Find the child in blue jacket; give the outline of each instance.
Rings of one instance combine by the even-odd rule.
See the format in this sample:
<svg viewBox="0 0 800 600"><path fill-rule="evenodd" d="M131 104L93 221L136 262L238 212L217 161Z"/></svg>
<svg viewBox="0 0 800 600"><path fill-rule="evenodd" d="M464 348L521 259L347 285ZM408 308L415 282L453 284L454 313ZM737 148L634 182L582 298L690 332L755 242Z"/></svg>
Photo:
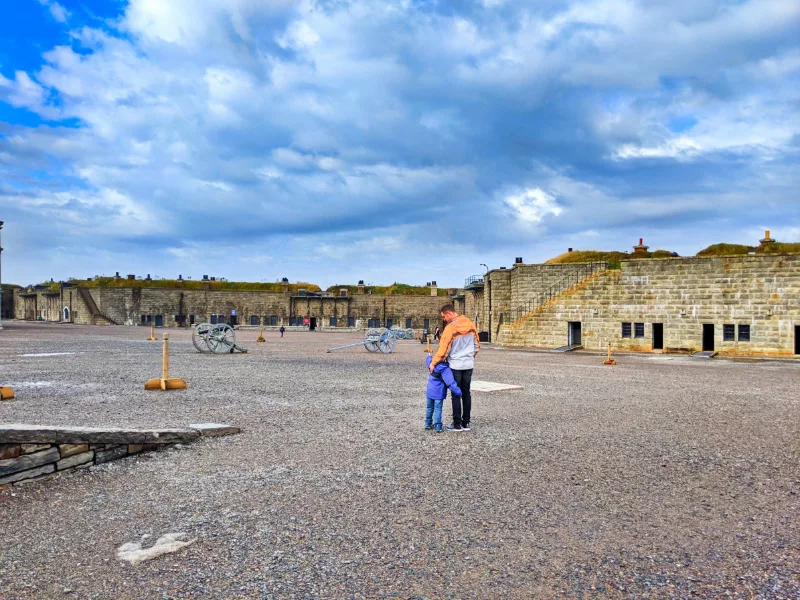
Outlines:
<svg viewBox="0 0 800 600"><path fill-rule="evenodd" d="M447 362L439 362L429 376L426 392L427 402L425 424L425 429L428 430L435 428L436 432L442 432L443 428L442 423L442 404L447 395L447 389L449 388L454 396L460 397L462 394L461 390L455 381L451 370ZM433 357L429 354L426 358L426 364L429 370Z"/></svg>

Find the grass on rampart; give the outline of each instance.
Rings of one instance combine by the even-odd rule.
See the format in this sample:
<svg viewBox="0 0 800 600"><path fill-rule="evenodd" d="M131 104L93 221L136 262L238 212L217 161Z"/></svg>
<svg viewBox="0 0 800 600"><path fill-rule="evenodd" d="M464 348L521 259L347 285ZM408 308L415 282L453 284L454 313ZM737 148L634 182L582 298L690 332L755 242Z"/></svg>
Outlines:
<svg viewBox="0 0 800 600"><path fill-rule="evenodd" d="M611 269L620 269L620 261L654 258L665 258L672 257L672 252L664 250L656 250L652 252L636 253L635 255L630 253L614 251L576 250L574 251L565 253L549 260L544 264L563 264L597 262L607 262Z"/></svg>
<svg viewBox="0 0 800 600"><path fill-rule="evenodd" d="M140 279L130 280L124 278L116 279L112 277L98 277L91 280L83 280L69 279L70 283L91 288L154 288L200 290L201 289L243 291L282 292L283 284L279 282L243 282L188 280L169 280L165 279L149 280ZM299 288L317 292L322 290L318 285L302 282L288 284L289 291L296 292Z"/></svg>
<svg viewBox="0 0 800 600"><path fill-rule="evenodd" d="M748 246L744 245L723 243L711 245L697 253L697 257L735 256L738 255L746 255L754 251L757 255L766 254L800 253L800 243L792 243L776 242L757 246Z"/></svg>
<svg viewBox="0 0 800 600"><path fill-rule="evenodd" d="M376 295L399 295L430 296L430 288L426 286L412 286L407 284L395 283L389 286L364 286L365 293L371 292ZM358 293L358 286L348 285L335 285L328 287L326 291L331 292L338 295L340 289L348 289L351 295ZM449 297L449 288L437 288L437 296L444 297Z"/></svg>

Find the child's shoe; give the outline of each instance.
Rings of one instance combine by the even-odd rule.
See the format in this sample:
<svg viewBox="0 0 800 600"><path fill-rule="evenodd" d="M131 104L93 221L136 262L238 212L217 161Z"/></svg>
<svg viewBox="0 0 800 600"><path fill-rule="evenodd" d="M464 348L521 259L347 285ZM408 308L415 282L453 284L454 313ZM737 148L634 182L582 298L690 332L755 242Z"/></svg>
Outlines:
<svg viewBox="0 0 800 600"><path fill-rule="evenodd" d="M437 425L435 429L435 430L437 433L441 433L443 432L443 428L442 425Z"/></svg>

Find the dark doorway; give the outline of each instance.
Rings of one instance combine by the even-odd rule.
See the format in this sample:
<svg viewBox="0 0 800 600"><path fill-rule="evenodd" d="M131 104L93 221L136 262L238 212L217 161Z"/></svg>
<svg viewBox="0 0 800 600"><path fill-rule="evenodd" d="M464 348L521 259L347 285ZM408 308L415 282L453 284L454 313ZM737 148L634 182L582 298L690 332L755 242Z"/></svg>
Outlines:
<svg viewBox="0 0 800 600"><path fill-rule="evenodd" d="M194 315L190 315L190 325L194 325L196 321L196 316Z"/></svg>
<svg viewBox="0 0 800 600"><path fill-rule="evenodd" d="M163 316L161 315L156 315L155 318L155 327L163 327Z"/></svg>
<svg viewBox="0 0 800 600"><path fill-rule="evenodd" d="M581 322L568 322L568 345L582 345Z"/></svg>
<svg viewBox="0 0 800 600"><path fill-rule="evenodd" d="M229 325L234 326L237 324L237 317L234 313L234 315L231 315L229 319Z"/></svg>
<svg viewBox="0 0 800 600"><path fill-rule="evenodd" d="M714 324L703 324L703 331L702 350L705 352L711 352L715 351L714 330Z"/></svg>
<svg viewBox="0 0 800 600"><path fill-rule="evenodd" d="M800 355L800 325L796 325L795 328L795 347L794 352L796 355Z"/></svg>
<svg viewBox="0 0 800 600"><path fill-rule="evenodd" d="M663 323L652 323L653 333L653 350L663 350L664 345L663 338Z"/></svg>
<svg viewBox="0 0 800 600"><path fill-rule="evenodd" d="M317 318L315 317L311 317L310 320L310 324L309 328L312 332L313 331L316 329L317 323Z"/></svg>

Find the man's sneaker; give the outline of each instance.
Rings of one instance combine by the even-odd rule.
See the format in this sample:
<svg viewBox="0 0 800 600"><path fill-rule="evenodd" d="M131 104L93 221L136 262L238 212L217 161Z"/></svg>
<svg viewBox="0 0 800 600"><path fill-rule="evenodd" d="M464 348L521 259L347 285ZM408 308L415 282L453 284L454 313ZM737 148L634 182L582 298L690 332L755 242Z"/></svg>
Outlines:
<svg viewBox="0 0 800 600"><path fill-rule="evenodd" d="M424 429L426 430L430 430L434 428L431 426L425 426Z"/></svg>
<svg viewBox="0 0 800 600"><path fill-rule="evenodd" d="M448 431L459 432L463 431L462 427L457 427L449 423L446 427L447 432Z"/></svg>
<svg viewBox="0 0 800 600"><path fill-rule="evenodd" d="M462 426L462 430L465 431L469 431L471 430L470 425L469 423L463 423Z"/></svg>

